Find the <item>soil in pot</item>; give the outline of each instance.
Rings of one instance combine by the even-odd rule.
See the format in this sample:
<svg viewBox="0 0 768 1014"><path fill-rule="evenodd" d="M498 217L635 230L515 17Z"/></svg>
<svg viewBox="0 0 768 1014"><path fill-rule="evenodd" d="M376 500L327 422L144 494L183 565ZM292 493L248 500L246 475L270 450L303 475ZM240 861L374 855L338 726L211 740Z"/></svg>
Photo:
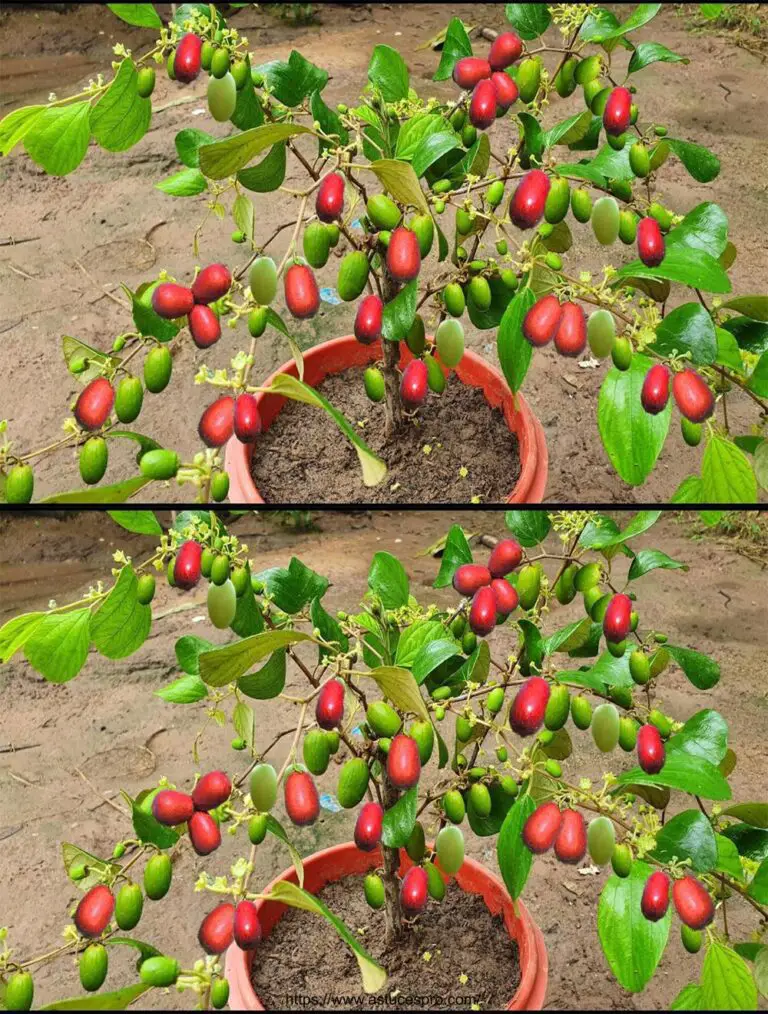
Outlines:
<svg viewBox="0 0 768 1014"><path fill-rule="evenodd" d="M297 909L288 909L256 951L251 974L254 988L265 1009L333 1009L374 1008L378 1010L468 1010L474 1002L482 1009L504 1009L522 981L517 944L508 936L501 916L492 916L480 895L466 893L450 882L443 902L432 901L394 947L387 949L384 938L385 922L383 912L373 912L365 902L361 877L348 877L324 887L317 896L354 931L370 954L387 970L389 978L383 990L369 999L363 992L358 964L350 949L341 943L322 918Z"/></svg>
<svg viewBox="0 0 768 1014"><path fill-rule="evenodd" d="M317 389L356 426L369 447L387 463L389 473L381 484L372 488L364 487L357 453L326 413L303 403L288 401L257 443L251 465L253 480L267 503L315 502L404 503L469 503L476 495L482 503L504 502L519 478L521 469L517 438L507 427L502 412L487 403L481 389L464 385L453 375L441 396L431 393L412 421L407 421L395 441L385 442L385 411L383 403L372 403L365 394L362 369L353 369L327 377Z"/></svg>

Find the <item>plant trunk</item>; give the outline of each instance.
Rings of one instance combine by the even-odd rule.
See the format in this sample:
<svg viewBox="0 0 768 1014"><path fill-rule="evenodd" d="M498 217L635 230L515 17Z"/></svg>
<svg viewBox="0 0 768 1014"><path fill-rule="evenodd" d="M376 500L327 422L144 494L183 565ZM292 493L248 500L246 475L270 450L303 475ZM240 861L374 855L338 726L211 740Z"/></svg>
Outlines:
<svg viewBox="0 0 768 1014"><path fill-rule="evenodd" d="M399 888L397 872L399 867L399 848L382 847L384 865L385 907L385 942L388 947L394 943L402 932L402 916L399 895ZM383 787L383 808L388 811L397 801L398 794L385 777Z"/></svg>
<svg viewBox="0 0 768 1014"><path fill-rule="evenodd" d="M382 339L384 360L383 372L385 381L385 437L387 441L392 439L402 424L403 416L399 388L399 379L397 369L399 357L399 342ZM382 273L382 297L385 304L391 301L397 293L397 287L385 269Z"/></svg>

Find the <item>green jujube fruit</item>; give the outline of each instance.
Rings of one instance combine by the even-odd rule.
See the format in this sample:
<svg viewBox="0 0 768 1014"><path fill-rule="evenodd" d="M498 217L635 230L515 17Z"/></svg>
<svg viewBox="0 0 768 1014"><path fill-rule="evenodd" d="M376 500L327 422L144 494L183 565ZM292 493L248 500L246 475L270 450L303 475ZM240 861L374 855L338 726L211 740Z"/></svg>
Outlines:
<svg viewBox="0 0 768 1014"><path fill-rule="evenodd" d="M609 188L613 196L626 203L631 201L633 197L632 184L626 180L614 180L609 181Z"/></svg>
<svg viewBox="0 0 768 1014"><path fill-rule="evenodd" d="M631 343L628 338L621 336L616 337L611 353L611 356L614 366L622 372L628 370L631 364L633 352Z"/></svg>
<svg viewBox="0 0 768 1014"><path fill-rule="evenodd" d="M491 690L486 699L486 707L491 714L497 714L503 706L504 700L504 689L501 687L497 687Z"/></svg>
<svg viewBox="0 0 768 1014"><path fill-rule="evenodd" d="M613 88L609 86L600 89L594 96L589 104L590 108L594 115L602 117L609 97Z"/></svg>
<svg viewBox="0 0 768 1014"><path fill-rule="evenodd" d="M600 75L602 68L602 63L600 55L593 55L580 61L575 68L574 73L576 83L582 86L595 79Z"/></svg>
<svg viewBox="0 0 768 1014"><path fill-rule="evenodd" d="M108 463L108 449L106 441L101 437L90 437L80 449L79 462L79 469L82 480L87 484L91 485L100 482L106 471Z"/></svg>
<svg viewBox="0 0 768 1014"><path fill-rule="evenodd" d="M612 197L605 196L600 198L595 202L592 213L591 221L594 234L600 244L604 246L611 245L618 238L619 222L619 209L616 200Z"/></svg>
<svg viewBox="0 0 768 1014"><path fill-rule="evenodd" d="M592 213L592 200L588 191L582 188L576 188L571 193L571 209L575 219L581 223L585 223L590 220Z"/></svg>
<svg viewBox="0 0 768 1014"><path fill-rule="evenodd" d="M143 895L140 885L133 883L128 883L121 887L116 896L114 917L119 928L124 931L131 931L139 923L143 909Z"/></svg>
<svg viewBox="0 0 768 1014"><path fill-rule="evenodd" d="M442 801L442 808L447 818L454 824L460 824L464 819L466 810L464 800L461 794L458 790L450 790L444 794Z"/></svg>
<svg viewBox="0 0 768 1014"><path fill-rule="evenodd" d="M255 808L261 812L269 812L275 804L277 797L277 774L273 766L267 763L259 763L252 771L250 781L250 797Z"/></svg>
<svg viewBox="0 0 768 1014"><path fill-rule="evenodd" d="M578 592L584 593L587 589L599 584L602 578L602 569L599 563L593 562L581 567L574 579L575 587Z"/></svg>
<svg viewBox="0 0 768 1014"><path fill-rule="evenodd" d="M487 786L481 783L475 783L470 787L468 795L469 802L475 814L481 817L486 817L490 814L492 806L492 800Z"/></svg>
<svg viewBox="0 0 768 1014"><path fill-rule="evenodd" d="M426 331L424 321L420 314L416 314L412 324L406 336L406 344L408 348L414 356L421 356L426 346Z"/></svg>
<svg viewBox="0 0 768 1014"><path fill-rule="evenodd" d="M440 902L444 899L446 891L446 885L440 872L433 863L429 862L424 865L427 876L427 888L429 896L436 901Z"/></svg>
<svg viewBox="0 0 768 1014"><path fill-rule="evenodd" d="M236 87L238 91L242 90L250 79L250 69L246 60L239 60L231 67L231 73L235 81Z"/></svg>
<svg viewBox="0 0 768 1014"><path fill-rule="evenodd" d="M303 236L303 250L305 258L310 266L317 269L324 267L328 260L331 248L330 235L324 223L318 222L312 222L305 228Z"/></svg>
<svg viewBox="0 0 768 1014"><path fill-rule="evenodd" d="M348 809L358 805L364 797L369 782L369 771L366 760L356 757L345 762L341 769L337 789L337 798L339 803L343 808Z"/></svg>
<svg viewBox="0 0 768 1014"><path fill-rule="evenodd" d="M445 286L442 295L442 300L446 310L452 317L461 317L465 311L466 303L463 289L458 283L452 282Z"/></svg>
<svg viewBox="0 0 768 1014"><path fill-rule="evenodd" d="M462 129L461 135L463 147L469 148L477 141L477 128L471 123L467 122ZM448 190L453 189L449 185Z"/></svg>
<svg viewBox="0 0 768 1014"><path fill-rule="evenodd" d="M635 719L629 716L624 716L620 719L619 740L619 747L626 752L632 752L635 748L639 726Z"/></svg>
<svg viewBox="0 0 768 1014"><path fill-rule="evenodd" d="M592 708L588 699L582 695L576 695L571 700L571 717L575 726L582 731L588 729L592 721Z"/></svg>
<svg viewBox="0 0 768 1014"><path fill-rule="evenodd" d="M519 97L522 102L529 103L533 101L537 94L539 89L541 77L541 60L537 57L532 57L524 59L519 65L517 76L517 83L519 91Z"/></svg>
<svg viewBox="0 0 768 1014"><path fill-rule="evenodd" d="M460 829L454 825L449 825L442 828L437 836L435 847L437 859L443 871L450 876L455 875L464 863L465 847L464 838Z"/></svg>
<svg viewBox="0 0 768 1014"><path fill-rule="evenodd" d="M651 217L655 218L659 225L662 232L667 232L670 228L672 224L672 212L665 208L659 202L653 202L648 209L648 213Z"/></svg>
<svg viewBox="0 0 768 1014"><path fill-rule="evenodd" d="M251 336L255 338L261 337L266 329L268 321L269 310L267 306L256 306L250 312L248 318L248 329Z"/></svg>
<svg viewBox="0 0 768 1014"><path fill-rule="evenodd" d="M81 954L79 960L79 976L82 987L89 992L94 992L100 989L106 978L108 970L108 953L103 944L89 944Z"/></svg>
<svg viewBox="0 0 768 1014"><path fill-rule="evenodd" d="M629 876L632 865L632 854L629 846L623 843L617 843L615 847L611 858L611 862L614 873L621 878L625 878Z"/></svg>
<svg viewBox="0 0 768 1014"><path fill-rule="evenodd" d="M214 557L211 565L210 578L213 583L217 585L223 585L229 577L230 571L230 566L228 558L224 554L220 554Z"/></svg>
<svg viewBox="0 0 768 1014"><path fill-rule="evenodd" d="M485 196L485 200L489 207L495 208L502 202L504 195L504 182L501 180L497 180L490 184Z"/></svg>
<svg viewBox="0 0 768 1014"><path fill-rule="evenodd" d="M520 571L518 578L517 589L521 608L525 610L531 610L536 604L539 597L541 581L541 571L540 567L534 564L524 566Z"/></svg>
<svg viewBox="0 0 768 1014"><path fill-rule="evenodd" d="M413 217L409 224L409 228L417 237L420 253L422 259L428 256L432 248L434 237L434 222L430 214L421 214Z"/></svg>
<svg viewBox="0 0 768 1014"><path fill-rule="evenodd" d="M143 961L139 969L139 976L142 982L153 987L169 987L175 983L180 973L179 965L176 959L160 955L155 955Z"/></svg>
<svg viewBox="0 0 768 1014"><path fill-rule="evenodd" d="M416 821L407 842L405 846L406 852L413 862L419 863L426 853L426 845L424 828L420 822Z"/></svg>
<svg viewBox="0 0 768 1014"><path fill-rule="evenodd" d="M512 776L507 775L502 777L500 783L502 790L508 795L512 797L516 796L519 790L519 786Z"/></svg>
<svg viewBox="0 0 768 1014"><path fill-rule="evenodd" d="M229 1001L230 988L228 980L224 978L217 978L212 981L211 985L210 998L212 1007L218 1010L224 1008Z"/></svg>
<svg viewBox="0 0 768 1014"><path fill-rule="evenodd" d="M643 178L649 175L650 169L650 156L647 148L640 142L636 142L629 148L629 164L635 176Z"/></svg>
<svg viewBox="0 0 768 1014"><path fill-rule="evenodd" d="M557 177L552 180L549 192L545 202L544 215L546 223L557 224L566 217L570 204L570 187L567 178Z"/></svg>
<svg viewBox="0 0 768 1014"><path fill-rule="evenodd" d="M606 358L612 350L616 335L615 319L610 311L603 309L598 309L591 313L587 322L587 338L592 353L599 358Z"/></svg>
<svg viewBox="0 0 768 1014"><path fill-rule="evenodd" d="M136 80L136 87L138 95L142 98L149 98L154 90L156 79L155 69L149 67L143 67L139 69Z"/></svg>
<svg viewBox="0 0 768 1014"><path fill-rule="evenodd" d="M613 854L615 846L615 829L612 821L607 816L598 816L590 821L587 830L587 847L592 861L599 866L603 866L609 862Z"/></svg>
<svg viewBox="0 0 768 1014"><path fill-rule="evenodd" d="M375 367L368 367L364 372L364 377L363 377L366 394L371 401L378 403L384 400L386 391L385 379L381 371Z"/></svg>
<svg viewBox="0 0 768 1014"><path fill-rule="evenodd" d="M170 350L167 346L154 346L146 357L143 370L144 385L150 393L161 393L167 386L171 377L173 362Z"/></svg>
<svg viewBox="0 0 768 1014"><path fill-rule="evenodd" d="M427 370L427 380L428 388L435 393L442 394L446 386L446 377L440 364L434 355L428 355L425 359Z"/></svg>
<svg viewBox="0 0 768 1014"><path fill-rule="evenodd" d="M479 309L484 311L490 308L492 300L492 293L487 279L481 276L476 276L469 281L468 288L468 293L474 305Z"/></svg>
<svg viewBox="0 0 768 1014"><path fill-rule="evenodd" d="M414 722L410 727L407 734L416 741L418 748L421 765L424 766L430 759L432 754L434 743L434 730L431 722L425 720Z"/></svg>
<svg viewBox="0 0 768 1014"><path fill-rule="evenodd" d="M650 662L645 653L640 650L636 650L631 653L629 660L629 670L634 682L639 685L645 685L651 679Z"/></svg>
<svg viewBox="0 0 768 1014"><path fill-rule="evenodd" d="M367 904L375 910L381 909L385 903L385 889L383 881L377 874L368 874L364 879L364 894Z"/></svg>
<svg viewBox="0 0 768 1014"><path fill-rule="evenodd" d="M231 73L227 73L221 78L211 77L208 82L207 95L207 104L212 117L218 122L225 122L231 119L237 104L237 89L235 80Z"/></svg>
<svg viewBox="0 0 768 1014"><path fill-rule="evenodd" d="M624 209L620 212L619 225L619 239L626 245L630 245L635 242L636 238L638 223L638 217L631 209Z"/></svg>
<svg viewBox="0 0 768 1014"><path fill-rule="evenodd" d="M143 605L148 605L152 600L154 596L156 588L156 584L155 577L150 574L140 575L138 579L136 591L137 601Z"/></svg>
<svg viewBox="0 0 768 1014"><path fill-rule="evenodd" d="M611 701L628 711L633 705L632 687L624 686L613 686L609 688L609 694Z"/></svg>
<svg viewBox="0 0 768 1014"><path fill-rule="evenodd" d="M156 480L167 480L175 477L181 464L178 454L174 451L163 449L156 449L145 452L142 456L139 463L140 472L144 477Z"/></svg>
<svg viewBox="0 0 768 1014"><path fill-rule="evenodd" d="M253 299L262 306L269 306L274 299L277 291L277 268L273 258L266 256L261 256L254 261L251 267L249 275L249 285Z"/></svg>
<svg viewBox="0 0 768 1014"><path fill-rule="evenodd" d="M261 844L265 838L268 830L269 815L266 813L259 813L253 815L249 821L248 828L248 836L251 843L255 845Z"/></svg>
<svg viewBox="0 0 768 1014"><path fill-rule="evenodd" d="M477 646L477 636L472 630L466 630L462 638L462 650L465 655L471 655L475 650Z"/></svg>
<svg viewBox="0 0 768 1014"><path fill-rule="evenodd" d="M703 938L701 930L695 930L683 923L681 926L681 939L684 947L687 952L693 954L697 953L701 948Z"/></svg>
<svg viewBox="0 0 768 1014"><path fill-rule="evenodd" d="M116 388L114 408L116 416L120 422L125 424L133 422L140 413L143 401L143 386L138 377L129 376L122 379L118 384Z"/></svg>
<svg viewBox="0 0 768 1014"><path fill-rule="evenodd" d="M585 105L591 110L592 104L599 93L604 89L601 81L597 79L593 79L585 84L583 87L583 93Z"/></svg>
<svg viewBox="0 0 768 1014"><path fill-rule="evenodd" d="M689 446L694 447L699 445L701 441L703 432L702 425L699 423L692 422L685 417L681 415L681 430L684 441Z"/></svg>
<svg viewBox="0 0 768 1014"><path fill-rule="evenodd" d="M8 1011L26 1011L31 1010L34 996L34 983L31 974L22 970L11 975L7 982L4 1000L4 1005Z"/></svg>
<svg viewBox="0 0 768 1014"><path fill-rule="evenodd" d="M563 685L556 685L552 687L545 711L544 722L546 729L553 731L559 730L566 724L570 711L570 694L568 688Z"/></svg>
<svg viewBox="0 0 768 1014"><path fill-rule="evenodd" d="M458 365L464 354L464 331L460 321L453 319L446 319L441 322L436 331L435 342L437 352L443 364L449 368L453 368Z"/></svg>
<svg viewBox="0 0 768 1014"><path fill-rule="evenodd" d="M616 707L610 703L604 703L595 708L591 726L593 739L599 750L604 753L608 753L615 749L618 743L620 718Z"/></svg>
<svg viewBox="0 0 768 1014"><path fill-rule="evenodd" d="M366 721L377 738L382 736L392 738L399 732L402 725L402 720L395 710L386 701L378 700L370 703L366 712Z"/></svg>
<svg viewBox="0 0 768 1014"><path fill-rule="evenodd" d="M466 716L461 715L456 718L456 739L461 742L466 742L470 739L472 732L472 724Z"/></svg>
<svg viewBox="0 0 768 1014"><path fill-rule="evenodd" d="M312 729L305 735L303 743L303 757L304 763L310 773L316 776L324 774L330 761L330 748L325 731L318 729Z"/></svg>
<svg viewBox="0 0 768 1014"><path fill-rule="evenodd" d="M609 604L612 597L612 593L604 593L599 596L591 605L589 609L589 614L593 621L597 623L602 623ZM590 589L587 594L594 590Z"/></svg>
<svg viewBox="0 0 768 1014"><path fill-rule="evenodd" d="M376 229L392 231L397 227L402 217L400 210L394 202L386 194L375 194L368 198L366 205L366 211L368 217Z"/></svg>
<svg viewBox="0 0 768 1014"><path fill-rule="evenodd" d="M210 71L212 76L217 79L223 78L230 71L230 59L227 50L222 48L216 48L212 54L211 58Z"/></svg>
<svg viewBox="0 0 768 1014"><path fill-rule="evenodd" d="M211 583L208 588L207 599L207 607L210 620L217 629L227 629L234 620L237 608L237 596L231 580L227 579L223 584L219 585Z"/></svg>
<svg viewBox="0 0 768 1014"><path fill-rule="evenodd" d="M350 301L357 299L364 290L369 272L369 263L366 254L361 251L354 251L345 255L340 265L337 283L337 290L341 300Z"/></svg>
<svg viewBox="0 0 768 1014"><path fill-rule="evenodd" d="M656 727L663 739L667 739L670 735L672 731L672 720L658 709L652 709L648 716L648 722Z"/></svg>
<svg viewBox="0 0 768 1014"><path fill-rule="evenodd" d="M554 592L557 599L561 604L568 604L574 599L576 592L574 580L579 568L577 564L571 563L565 567L562 573L555 582L554 588Z"/></svg>
<svg viewBox="0 0 768 1014"><path fill-rule="evenodd" d="M160 900L166 895L171 885L172 873L172 866L170 858L166 853L157 853L150 858L145 867L143 880L145 893L150 900Z"/></svg>
<svg viewBox="0 0 768 1014"><path fill-rule="evenodd" d="M554 85L559 96L563 98L570 96L576 88L575 70L578 63L578 58L574 57L569 57L563 64L555 76Z"/></svg>
<svg viewBox="0 0 768 1014"><path fill-rule="evenodd" d="M473 222L469 212L464 208L459 208L456 213L456 217L455 221L456 225L456 230L459 235L465 236L472 232Z"/></svg>

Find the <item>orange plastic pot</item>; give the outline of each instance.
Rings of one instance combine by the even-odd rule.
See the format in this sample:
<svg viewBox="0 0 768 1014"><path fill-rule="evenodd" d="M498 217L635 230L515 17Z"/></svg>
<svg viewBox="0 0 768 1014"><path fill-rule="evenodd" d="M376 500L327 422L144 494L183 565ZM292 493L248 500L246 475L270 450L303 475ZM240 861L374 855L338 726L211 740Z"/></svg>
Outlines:
<svg viewBox="0 0 768 1014"><path fill-rule="evenodd" d="M507 426L517 436L521 463L521 476L505 500L509 503L540 503L543 499L548 473L548 453L543 429L520 393L513 395L500 371L472 351L466 351L462 360L454 371L461 383L480 388L490 406L501 408ZM350 335L322 343L304 353L304 381L315 388L329 375L341 373L351 368L364 367L382 358L381 342L363 345ZM230 478L229 500L234 503L265 503L251 477L250 464L256 445L244 445L233 437L226 447L225 466ZM260 393L256 395L264 431L268 429L287 401L286 397ZM281 366L262 386L268 387L278 373L298 376L297 364L293 360ZM413 357L402 344L400 366L404 366Z"/></svg>
<svg viewBox="0 0 768 1014"><path fill-rule="evenodd" d="M502 915L506 932L517 943L522 977L519 987L505 1007L509 1010L542 1010L548 979L548 960L543 936L521 901L513 903L502 882L476 861L467 858L454 879L460 888L466 892L481 895L490 912ZM351 842L318 852L304 860L304 888L314 894L327 885L348 876L361 876L382 864L381 851L362 852ZM259 951L245 952L233 944L227 951L225 973L230 985L229 1007L234 1010L265 1010L251 983L251 966ZM268 935L287 909L284 904L261 900L256 902L264 938ZM263 892L269 893L273 885L281 881L299 882L295 868L291 867L274 880ZM401 856L401 876L412 863L403 850ZM329 946L336 946L336 942L329 937Z"/></svg>

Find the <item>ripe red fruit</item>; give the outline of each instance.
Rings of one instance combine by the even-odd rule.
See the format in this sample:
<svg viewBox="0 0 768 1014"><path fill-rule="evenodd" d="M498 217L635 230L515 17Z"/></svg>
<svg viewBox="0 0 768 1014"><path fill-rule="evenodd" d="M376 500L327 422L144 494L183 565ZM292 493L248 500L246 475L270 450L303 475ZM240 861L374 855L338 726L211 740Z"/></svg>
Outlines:
<svg viewBox="0 0 768 1014"><path fill-rule="evenodd" d="M173 576L175 585L185 590L193 588L199 580L201 575L201 559L203 548L201 544L193 540L188 540L182 544L177 552L174 564Z"/></svg>
<svg viewBox="0 0 768 1014"><path fill-rule="evenodd" d="M221 843L221 834L217 823L207 812L197 811L192 816L187 825L190 841L196 853L202 856L208 855L217 849Z"/></svg>
<svg viewBox="0 0 768 1014"><path fill-rule="evenodd" d="M662 411L666 406L669 398L670 370L665 364L656 364L649 369L644 380L641 392L641 403L646 412L655 415Z"/></svg>
<svg viewBox="0 0 768 1014"><path fill-rule="evenodd" d="M286 272L284 279L284 291L286 304L291 314L298 319L307 319L312 317L317 313L320 303L320 295L313 272L308 266L301 264L292 264Z"/></svg>
<svg viewBox="0 0 768 1014"><path fill-rule="evenodd" d="M607 640L617 644L626 638L631 628L632 601L626 594L615 594L608 603L603 621L603 632Z"/></svg>
<svg viewBox="0 0 768 1014"><path fill-rule="evenodd" d="M556 803L548 802L538 807L528 818L523 828L522 835L524 843L529 850L536 854L543 854L551 848L559 832L562 820L562 815Z"/></svg>
<svg viewBox="0 0 768 1014"><path fill-rule="evenodd" d="M215 313L207 305L199 304L194 306L188 317L188 324L193 340L198 348L208 348L217 342L221 336L221 325Z"/></svg>
<svg viewBox="0 0 768 1014"><path fill-rule="evenodd" d="M232 790L232 784L226 773L220 770L216 770L207 773L199 779L192 793L192 799L196 810L208 811L216 808L230 797Z"/></svg>
<svg viewBox="0 0 768 1014"><path fill-rule="evenodd" d="M521 56L523 49L522 41L516 33L509 31L500 34L493 42L489 51L488 60L493 71L502 71L513 63Z"/></svg>
<svg viewBox="0 0 768 1014"><path fill-rule="evenodd" d="M628 89L621 87L616 87L610 92L603 114L603 125L607 133L613 135L620 135L630 127L632 96Z"/></svg>
<svg viewBox="0 0 768 1014"><path fill-rule="evenodd" d="M316 703L316 717L318 724L322 729L331 730L337 727L341 722L343 716L345 689L343 682L337 679L332 679L323 686Z"/></svg>
<svg viewBox="0 0 768 1014"><path fill-rule="evenodd" d="M690 422L701 423L712 415L714 408L714 397L712 391L702 377L694 369L686 368L681 372L675 375L672 382L672 393L679 410Z"/></svg>
<svg viewBox="0 0 768 1014"><path fill-rule="evenodd" d="M586 317L581 306L568 300L561 307L561 317L559 325L554 337L555 347L562 356L577 357L585 350L587 342Z"/></svg>
<svg viewBox="0 0 768 1014"><path fill-rule="evenodd" d="M527 736L537 731L543 723L546 708L550 694L550 687L548 682L541 677L535 676L526 680L517 692L509 712L509 721L512 728L518 735Z"/></svg>
<svg viewBox="0 0 768 1014"><path fill-rule="evenodd" d="M160 790L152 801L152 814L159 823L168 826L174 826L189 821L195 809L192 797L185 793L172 790Z"/></svg>
<svg viewBox="0 0 768 1014"><path fill-rule="evenodd" d="M318 217L322 222L330 223L339 218L343 209L345 182L344 178L339 172L333 172L324 178L318 190L315 207Z"/></svg>
<svg viewBox="0 0 768 1014"><path fill-rule="evenodd" d="M469 120L477 128L483 130L491 126L496 119L496 90L492 81L488 80L481 80L474 86L469 108Z"/></svg>
<svg viewBox="0 0 768 1014"><path fill-rule="evenodd" d="M406 734L399 733L392 740L387 757L387 776L394 787L403 790L411 789L418 782L421 771L421 764L417 741Z"/></svg>
<svg viewBox="0 0 768 1014"><path fill-rule="evenodd" d="M238 396L235 402L234 413L234 432L239 441L243 443L252 443L261 431L262 425L257 400L251 393L243 393Z"/></svg>
<svg viewBox="0 0 768 1014"><path fill-rule="evenodd" d="M452 74L454 82L462 89L472 89L479 81L489 78L491 74L491 67L489 61L476 57L466 57L459 60L454 66Z"/></svg>
<svg viewBox="0 0 768 1014"><path fill-rule="evenodd" d="M199 75L201 68L201 53L203 40L193 33L186 33L178 44L174 58L173 69L176 80L186 83L194 81Z"/></svg>
<svg viewBox="0 0 768 1014"><path fill-rule="evenodd" d="M515 225L522 229L530 228L537 224L543 215L546 200L550 187L550 180L546 173L538 169L533 169L526 173L518 185L510 202L509 210L510 216Z"/></svg>
<svg viewBox="0 0 768 1014"><path fill-rule="evenodd" d="M669 903L669 877L664 871L656 871L649 876L644 887L641 902L641 910L646 919L654 922L663 918L667 911Z"/></svg>
<svg viewBox="0 0 768 1014"><path fill-rule="evenodd" d="M406 283L417 277L421 264L421 257L417 234L401 226L393 231L388 245L386 258L387 268L392 278L397 282Z"/></svg>
<svg viewBox="0 0 768 1014"><path fill-rule="evenodd" d="M153 290L151 298L152 308L157 315L165 319L175 319L190 314L195 304L195 300L191 289L174 283L161 283Z"/></svg>
<svg viewBox="0 0 768 1014"><path fill-rule="evenodd" d="M222 263L214 263L201 270L192 285L192 292L196 303L207 304L218 300L228 292L232 284L232 275L228 268Z"/></svg>
<svg viewBox="0 0 768 1014"><path fill-rule="evenodd" d="M208 446L213 448L222 446L232 437L234 426L234 400L232 396L227 395L219 398L205 409L200 419L198 427L198 433L202 441Z"/></svg>
<svg viewBox="0 0 768 1014"><path fill-rule="evenodd" d="M318 793L312 777L307 772L294 770L285 780L284 797L286 812L293 823L300 826L310 825L314 823L318 816L320 807Z"/></svg>
<svg viewBox="0 0 768 1014"><path fill-rule="evenodd" d="M426 872L422 866L412 866L403 878L400 895L401 904L405 913L410 916L418 915L426 906L428 891L428 878Z"/></svg>
<svg viewBox="0 0 768 1014"><path fill-rule="evenodd" d="M497 106L504 111L511 107L517 99L519 94L518 87L514 80L507 74L500 71L492 74L491 79L494 89Z"/></svg>
<svg viewBox="0 0 768 1014"><path fill-rule="evenodd" d="M243 950L252 950L259 942L263 936L256 906L251 900L241 900L237 906L234 917L233 930L234 939L239 948Z"/></svg>
<svg viewBox="0 0 768 1014"><path fill-rule="evenodd" d="M203 919L198 932L198 941L207 954L215 955L223 953L232 944L233 936L235 907L232 903L226 902L216 907Z"/></svg>
<svg viewBox="0 0 768 1014"><path fill-rule="evenodd" d="M108 380L104 377L98 377L85 386L77 399L74 409L74 415L81 428L91 431L99 430L106 421L113 407L115 395L114 390Z"/></svg>
<svg viewBox="0 0 768 1014"><path fill-rule="evenodd" d="M470 608L469 617L469 626L474 633L479 636L485 636L491 633L495 626L497 619L496 598L491 587L481 587L474 595Z"/></svg>
<svg viewBox="0 0 768 1014"><path fill-rule="evenodd" d="M517 608L519 600L518 594L516 590L509 582L502 578L493 579L490 586L494 597L497 616L498 619L504 619Z"/></svg>
<svg viewBox="0 0 768 1014"><path fill-rule="evenodd" d="M638 730L637 741L637 750L639 766L647 773L652 774L658 773L664 765L665 757L665 748L659 731L654 725L645 724Z"/></svg>
<svg viewBox="0 0 768 1014"><path fill-rule="evenodd" d="M524 319L522 328L524 337L535 347L541 347L549 343L558 331L562 317L562 308L555 294L549 294L536 302L528 311Z"/></svg>
<svg viewBox="0 0 768 1014"><path fill-rule="evenodd" d="M661 263L665 255L665 243L659 223L653 218L648 216L641 219L637 229L637 242L638 256L646 266L654 267Z"/></svg>
<svg viewBox="0 0 768 1014"><path fill-rule="evenodd" d="M382 835L383 809L378 803L368 802L363 805L357 817L354 832L354 840L359 850L366 851L373 851L379 843Z"/></svg>
<svg viewBox="0 0 768 1014"><path fill-rule="evenodd" d="M689 874L674 882L672 890L675 908L681 920L690 928L696 930L701 930L712 922L714 915L714 906L711 896L702 883L696 878Z"/></svg>
<svg viewBox="0 0 768 1014"><path fill-rule="evenodd" d="M74 923L81 934L88 937L99 937L111 920L115 905L114 895L106 885L100 884L90 889L83 897L77 907L74 917Z"/></svg>
<svg viewBox="0 0 768 1014"><path fill-rule="evenodd" d="M562 862L572 864L578 864L585 857L587 846L586 827L581 813L572 809L565 809L562 813L561 824L554 845L556 857Z"/></svg>
<svg viewBox="0 0 768 1014"><path fill-rule="evenodd" d="M493 578L500 578L504 577L517 567L522 562L523 552L519 543L514 538L507 538L499 541L492 551L488 563L488 568Z"/></svg>
<svg viewBox="0 0 768 1014"><path fill-rule="evenodd" d="M457 593L464 596L471 596L482 587L490 584L492 577L490 569L481 565L473 564L464 564L457 568L453 576L452 583Z"/></svg>
<svg viewBox="0 0 768 1014"><path fill-rule="evenodd" d="M363 298L358 307L354 324L354 333L357 340L366 345L373 343L381 336L383 307L382 301L376 294L370 294Z"/></svg>
<svg viewBox="0 0 768 1014"><path fill-rule="evenodd" d="M406 407L410 409L416 409L423 403L427 395L428 370L423 360L419 359L414 359L406 366L401 379L400 392L401 398Z"/></svg>

